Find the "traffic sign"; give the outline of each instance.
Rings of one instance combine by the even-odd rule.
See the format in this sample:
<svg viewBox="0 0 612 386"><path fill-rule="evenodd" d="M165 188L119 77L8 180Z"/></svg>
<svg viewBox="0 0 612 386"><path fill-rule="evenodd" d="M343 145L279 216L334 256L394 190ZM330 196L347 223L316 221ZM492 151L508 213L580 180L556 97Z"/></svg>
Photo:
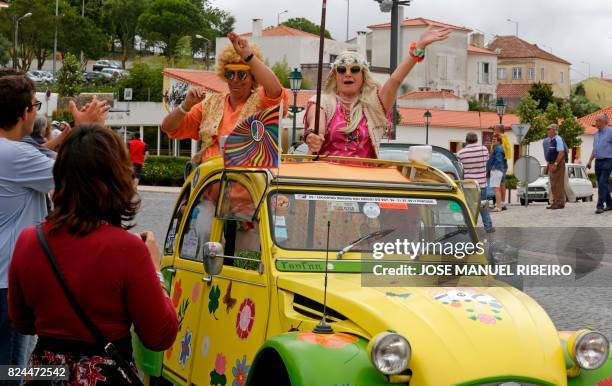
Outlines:
<svg viewBox="0 0 612 386"><path fill-rule="evenodd" d="M513 132L517 138L518 141L521 142L528 131L530 127L530 124L511 124L511 127Z"/></svg>
<svg viewBox="0 0 612 386"><path fill-rule="evenodd" d="M124 100L127 101L131 101L132 99L132 88L125 88L124 91Z"/></svg>
<svg viewBox="0 0 612 386"><path fill-rule="evenodd" d="M540 164L537 159L531 156L524 156L517 160L514 166L514 173L517 179L522 182L527 184L533 182L540 177Z"/></svg>

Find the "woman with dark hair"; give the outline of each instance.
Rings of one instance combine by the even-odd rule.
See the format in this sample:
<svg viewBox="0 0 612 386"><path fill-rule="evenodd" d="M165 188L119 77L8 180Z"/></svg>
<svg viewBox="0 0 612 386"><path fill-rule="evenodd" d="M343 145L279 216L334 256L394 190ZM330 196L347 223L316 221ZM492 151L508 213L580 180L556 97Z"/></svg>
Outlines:
<svg viewBox="0 0 612 386"><path fill-rule="evenodd" d="M113 132L96 124L78 126L60 147L53 171L55 185L54 200L55 207L41 228L67 285L83 312L108 341L113 342L127 362L132 360L130 329L132 324L139 337L147 348L159 351L169 348L176 337L178 326L176 313L159 280L160 250L152 232L147 232L137 235L127 231L138 210L140 203L132 182L132 165L122 140ZM9 272L9 314L17 330L23 334L37 334L40 338L30 361L31 365L59 365L68 366L70 380L68 384L109 385L129 383L117 368L116 361L107 355L91 331L77 314L68 299L37 236L37 229L31 226L21 233L17 242Z"/></svg>

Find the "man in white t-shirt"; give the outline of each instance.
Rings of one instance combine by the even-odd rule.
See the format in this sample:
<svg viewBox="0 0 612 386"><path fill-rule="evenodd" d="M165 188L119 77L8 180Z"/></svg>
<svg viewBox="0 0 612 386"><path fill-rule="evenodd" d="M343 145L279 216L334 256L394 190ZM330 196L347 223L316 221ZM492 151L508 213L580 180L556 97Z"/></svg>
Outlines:
<svg viewBox="0 0 612 386"><path fill-rule="evenodd" d="M486 165L489 157L489 153L486 147L477 143L478 137L476 133L471 132L466 135L466 146L461 149L457 154L457 156L464 167L464 180L475 180L479 183L481 190L481 200L486 200L486 190L487 186L486 169ZM482 218L484 227L486 232L494 232L493 224L487 207L481 207L480 212Z"/></svg>

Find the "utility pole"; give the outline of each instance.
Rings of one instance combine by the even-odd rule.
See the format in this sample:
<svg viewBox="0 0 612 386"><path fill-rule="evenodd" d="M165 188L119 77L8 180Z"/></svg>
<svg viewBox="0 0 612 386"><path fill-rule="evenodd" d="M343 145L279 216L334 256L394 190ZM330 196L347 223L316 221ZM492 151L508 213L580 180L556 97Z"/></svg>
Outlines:
<svg viewBox="0 0 612 386"><path fill-rule="evenodd" d="M56 68L57 46L58 24L58 14L59 0L56 0L55 17L55 29L54 36L53 57L53 69L52 67L53 75L54 80L56 76Z"/></svg>

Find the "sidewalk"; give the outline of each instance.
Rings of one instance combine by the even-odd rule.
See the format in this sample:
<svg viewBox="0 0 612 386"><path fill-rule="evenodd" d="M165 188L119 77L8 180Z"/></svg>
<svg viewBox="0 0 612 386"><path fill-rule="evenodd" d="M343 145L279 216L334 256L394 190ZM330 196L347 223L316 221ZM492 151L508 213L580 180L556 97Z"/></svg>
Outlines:
<svg viewBox="0 0 612 386"><path fill-rule="evenodd" d="M157 186L153 186L139 185L138 187L138 191L141 192L145 192L166 193L179 193L181 188L182 187L177 187Z"/></svg>

